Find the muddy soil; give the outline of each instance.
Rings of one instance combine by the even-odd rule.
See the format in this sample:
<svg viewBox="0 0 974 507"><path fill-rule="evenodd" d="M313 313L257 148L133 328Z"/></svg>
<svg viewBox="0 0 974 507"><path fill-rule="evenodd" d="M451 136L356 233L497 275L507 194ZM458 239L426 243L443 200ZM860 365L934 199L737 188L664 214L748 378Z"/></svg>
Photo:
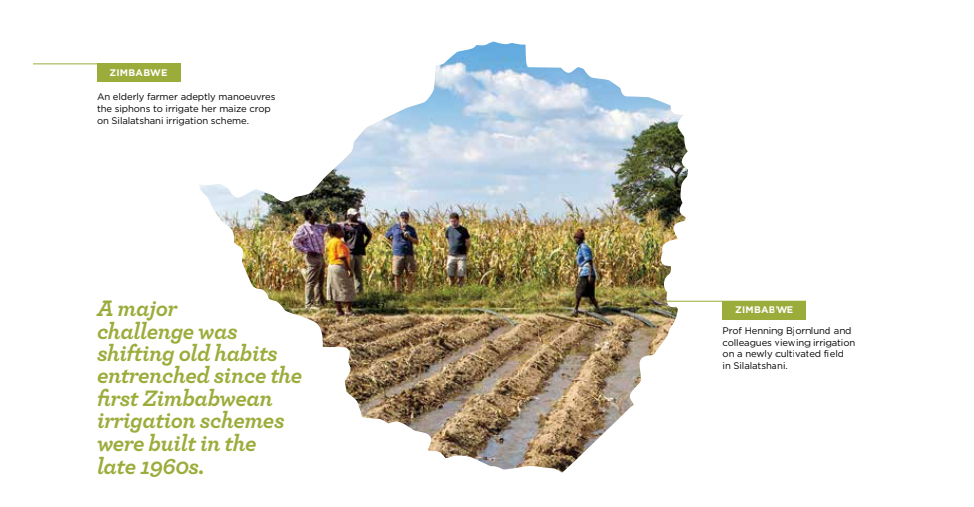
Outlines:
<svg viewBox="0 0 974 507"><path fill-rule="evenodd" d="M416 315L409 315L401 317L386 318L371 316L358 316L332 324L318 323L322 326L323 340L323 346L330 347L336 347L359 342L367 342L383 336L410 328L423 322L424 318Z"/></svg>
<svg viewBox="0 0 974 507"><path fill-rule="evenodd" d="M528 343L539 339L555 325L555 319L535 317L519 325L496 339L486 342L477 350L444 367L441 372L390 398L367 413L367 417L377 418L390 422L401 422L408 425L419 415L441 407L443 403L469 389L499 367L510 357L523 349Z"/></svg>
<svg viewBox="0 0 974 507"><path fill-rule="evenodd" d="M345 319L323 314L311 318L322 328L323 345L348 347L352 369L345 388L358 402L364 416L404 424L432 436L431 449L446 455L467 455L497 467L539 466L565 470L633 404L628 396L640 381L639 360L658 351L674 321L653 315L649 317L660 326L652 329L630 318L612 316L616 326L608 327L590 318L583 321L540 315L518 317L523 323L512 326L494 317L410 315L388 317L368 315Z"/></svg>
<svg viewBox="0 0 974 507"><path fill-rule="evenodd" d="M541 392L527 401L521 409L520 414L500 433L489 441L487 446L478 457L480 461L506 469L517 467L524 460L529 444L539 431L539 421L543 420L544 415L552 410L555 404L569 387L580 371L592 350L591 345L587 339L583 345L570 353L551 377Z"/></svg>
<svg viewBox="0 0 974 507"><path fill-rule="evenodd" d="M649 346L649 354L653 355L656 353L667 336L674 321L668 319L664 322L660 323L655 336Z"/></svg>
<svg viewBox="0 0 974 507"><path fill-rule="evenodd" d="M630 319L618 321L606 338L585 362L580 372L551 411L540 422L540 429L528 446L524 462L519 466L537 466L565 470L584 450L586 444L593 433L605 426L604 409L608 402L602 394L606 378L617 368L618 362L626 356L633 331L641 325Z"/></svg>
<svg viewBox="0 0 974 507"><path fill-rule="evenodd" d="M481 343L473 343L457 349L431 365L418 375L382 391L381 396L374 396L358 404L363 417L371 410L385 401L392 397L441 372L444 367L475 351L480 348ZM489 341L494 339L510 330L513 326L505 325L493 331L485 340Z"/></svg>
<svg viewBox="0 0 974 507"><path fill-rule="evenodd" d="M425 339L414 346L406 348L372 362L367 368L361 368L352 371L346 380L346 391L358 401L362 402L384 390L424 371L436 362L454 351L467 345L484 339L504 324L503 320L491 317L478 319L456 331L445 331Z"/></svg>
<svg viewBox="0 0 974 507"><path fill-rule="evenodd" d="M392 334L376 338L369 341L345 344L350 353L349 362L352 369L364 367L376 359L415 345L430 337L443 333L456 331L465 325L472 323L473 319L453 318L436 318Z"/></svg>
<svg viewBox="0 0 974 507"><path fill-rule="evenodd" d="M410 427L417 431L433 436L443 427L447 420L454 416L463 406L467 401L473 397L489 393L498 381L514 373L521 365L532 357L542 345L541 340L528 342L521 351L513 355L493 372L482 380L474 384L469 390L450 400L433 410L417 417L411 422ZM559 325L562 331L568 325ZM556 335L560 330L554 329ZM545 339L544 335L541 339Z"/></svg>
<svg viewBox="0 0 974 507"><path fill-rule="evenodd" d="M499 381L489 393L471 398L456 415L449 419L442 429L433 436L430 450L441 452L444 456L461 455L476 457L486 446L490 438L498 434L514 419L518 416L524 404L543 389L549 377L556 371L575 345L597 332L594 328L581 324L575 324L539 349L536 354L511 375Z"/></svg>
<svg viewBox="0 0 974 507"><path fill-rule="evenodd" d="M640 369L640 360L646 357L650 344L656 335L658 328L649 328L641 325L633 332L626 356L619 361L616 371L606 378L603 394L608 404L605 408L605 424L602 429L596 431L590 440L589 445L621 417L632 405L630 394L638 384L641 376Z"/></svg>

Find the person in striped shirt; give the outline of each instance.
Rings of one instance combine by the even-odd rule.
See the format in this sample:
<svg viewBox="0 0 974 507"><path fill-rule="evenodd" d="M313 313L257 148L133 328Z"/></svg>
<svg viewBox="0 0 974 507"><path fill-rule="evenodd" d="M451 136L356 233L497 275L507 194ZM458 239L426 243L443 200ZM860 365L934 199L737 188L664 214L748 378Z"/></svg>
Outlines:
<svg viewBox="0 0 974 507"><path fill-rule="evenodd" d="M294 236L292 242L294 248L305 254L306 265L304 271L306 285L305 290L305 303L307 308L325 306L324 291L325 270L323 257L324 249L324 235L327 230L327 225L318 224L318 215L313 209L304 210L305 223L300 226Z"/></svg>

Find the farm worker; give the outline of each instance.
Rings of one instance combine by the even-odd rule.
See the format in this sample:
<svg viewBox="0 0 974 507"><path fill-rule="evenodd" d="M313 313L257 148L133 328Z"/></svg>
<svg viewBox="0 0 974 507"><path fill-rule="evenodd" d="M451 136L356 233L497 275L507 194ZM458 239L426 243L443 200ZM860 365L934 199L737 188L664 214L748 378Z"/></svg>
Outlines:
<svg viewBox="0 0 974 507"><path fill-rule="evenodd" d="M596 312L601 311L595 296L595 284L597 275L595 270L593 254L591 249L585 242L585 233L583 229L578 229L573 236L574 241L578 247L576 254L576 263L578 267L578 279L576 287L576 294L574 310L572 315L577 316L580 302L582 298L589 298L594 307Z"/></svg>
<svg viewBox="0 0 974 507"><path fill-rule="evenodd" d="M352 266L352 255L349 248L344 240L344 230L340 224L330 224L327 229L329 237L326 247L328 262L326 292L328 300L335 302L336 316L353 316L351 305L355 298L355 290Z"/></svg>
<svg viewBox="0 0 974 507"><path fill-rule="evenodd" d="M449 249L446 268L449 285L463 286L466 274L467 255L471 242L471 237L468 231L464 226L460 225L460 218L458 213L454 212L449 215L450 224L445 231L445 236L448 241Z"/></svg>
<svg viewBox="0 0 974 507"><path fill-rule="evenodd" d="M408 212L404 211L399 214L399 221L388 229L384 236L393 249L392 269L395 291L403 292L402 276L405 271L406 276L405 291L412 291L417 265L414 254L414 245L420 243L415 229L408 224L410 217Z"/></svg>
<svg viewBox="0 0 974 507"><path fill-rule="evenodd" d="M323 255L324 251L324 234L326 230L326 226L317 223L318 215L313 209L306 209L304 213L305 223L300 226L294 236L292 242L293 247L304 254L306 265L304 271L306 285L305 290L305 303L307 308L324 305L323 287L324 277Z"/></svg>
<svg viewBox="0 0 974 507"><path fill-rule="evenodd" d="M356 293L361 293L364 289L363 272L362 272L364 260L366 253L366 248L372 239L372 233L368 226L360 221L360 214L358 209L354 208L349 208L346 214L346 220L340 224L343 229L344 235L344 241L349 248L351 253L351 263L355 281L355 289Z"/></svg>

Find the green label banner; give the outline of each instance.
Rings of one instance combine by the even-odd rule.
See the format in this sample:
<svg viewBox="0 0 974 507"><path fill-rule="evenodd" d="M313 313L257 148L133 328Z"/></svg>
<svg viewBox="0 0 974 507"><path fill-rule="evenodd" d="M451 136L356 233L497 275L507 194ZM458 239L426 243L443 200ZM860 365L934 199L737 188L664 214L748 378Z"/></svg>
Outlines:
<svg viewBox="0 0 974 507"><path fill-rule="evenodd" d="M97 82L181 82L181 63L97 63Z"/></svg>
<svg viewBox="0 0 974 507"><path fill-rule="evenodd" d="M722 301L722 320L806 320L806 301Z"/></svg>

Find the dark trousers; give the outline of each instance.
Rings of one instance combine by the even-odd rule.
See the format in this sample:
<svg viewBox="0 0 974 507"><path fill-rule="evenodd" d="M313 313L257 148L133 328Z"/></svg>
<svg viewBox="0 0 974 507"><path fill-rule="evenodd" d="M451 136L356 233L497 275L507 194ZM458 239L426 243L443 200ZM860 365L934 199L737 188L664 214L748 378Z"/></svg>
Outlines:
<svg viewBox="0 0 974 507"><path fill-rule="evenodd" d="M364 290L363 271L362 271L365 258L365 255L356 255L352 255L351 263L353 274L355 281L355 290L357 294L362 292Z"/></svg>

